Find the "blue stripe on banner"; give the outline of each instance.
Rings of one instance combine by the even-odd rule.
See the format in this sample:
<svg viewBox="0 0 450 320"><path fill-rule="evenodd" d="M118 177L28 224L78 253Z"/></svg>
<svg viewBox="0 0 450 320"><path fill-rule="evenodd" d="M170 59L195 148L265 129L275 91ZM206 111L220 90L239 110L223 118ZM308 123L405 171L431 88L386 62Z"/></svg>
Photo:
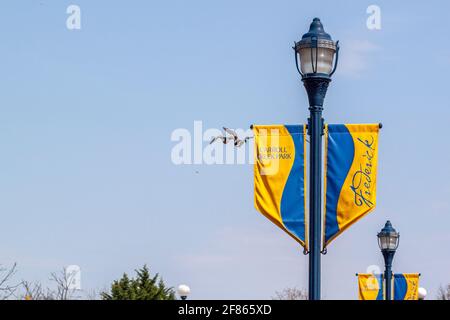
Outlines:
<svg viewBox="0 0 450 320"><path fill-rule="evenodd" d="M327 242L335 235L339 232L339 227L337 219L337 207L342 187L353 162L354 154L354 143L351 134L345 125L328 125L327 170L326 185L326 210L325 241Z"/></svg>
<svg viewBox="0 0 450 320"><path fill-rule="evenodd" d="M379 287L378 295L377 296L376 300L384 300L383 289L383 277L380 273L378 276L377 274L377 279Z"/></svg>
<svg viewBox="0 0 450 320"><path fill-rule="evenodd" d="M408 285L406 280L403 274L395 274L394 277L394 300L404 300L407 292L407 287Z"/></svg>
<svg viewBox="0 0 450 320"><path fill-rule="evenodd" d="M305 241L305 223L304 200L304 148L303 125L287 125L285 126L292 136L296 150L294 162L287 181L283 191L280 207L282 220L286 228L293 234L303 241Z"/></svg>

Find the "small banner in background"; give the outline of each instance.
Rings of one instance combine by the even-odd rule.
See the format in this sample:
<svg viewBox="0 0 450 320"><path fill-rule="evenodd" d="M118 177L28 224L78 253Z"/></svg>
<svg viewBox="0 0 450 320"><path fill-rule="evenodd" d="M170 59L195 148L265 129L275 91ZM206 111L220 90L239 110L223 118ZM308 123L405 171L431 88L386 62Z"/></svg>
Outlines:
<svg viewBox="0 0 450 320"><path fill-rule="evenodd" d="M307 229L305 194L305 172L306 168L305 157L305 125L273 125L263 126L253 125L255 145L254 183L255 205L257 210L301 244L308 251L307 238Z"/></svg>
<svg viewBox="0 0 450 320"><path fill-rule="evenodd" d="M420 274L416 273L410 274L395 274L393 279L394 283L394 300L418 300L419 296L418 294Z"/></svg>
<svg viewBox="0 0 450 320"><path fill-rule="evenodd" d="M379 124L359 124L333 125L326 125L325 168L325 191L324 248L333 240L354 223L373 210L376 204L376 180Z"/></svg>
<svg viewBox="0 0 450 320"><path fill-rule="evenodd" d="M379 274L358 274L358 288L359 286L358 296L359 300L384 300L383 279L383 275Z"/></svg>

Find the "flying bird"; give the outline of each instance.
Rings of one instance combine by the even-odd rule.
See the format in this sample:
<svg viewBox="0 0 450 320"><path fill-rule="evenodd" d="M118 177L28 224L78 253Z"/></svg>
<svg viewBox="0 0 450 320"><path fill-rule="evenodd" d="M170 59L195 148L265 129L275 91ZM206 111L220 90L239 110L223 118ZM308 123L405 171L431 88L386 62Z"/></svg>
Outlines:
<svg viewBox="0 0 450 320"><path fill-rule="evenodd" d="M246 143L248 142L248 140L254 138L252 137L245 137L244 139L240 139L235 131L229 128L223 127L225 134L219 136L213 137L209 144L211 144L219 140L220 140L224 143L222 144L226 144L232 141L235 147L240 147Z"/></svg>
<svg viewBox="0 0 450 320"><path fill-rule="evenodd" d="M245 137L244 139L240 139L235 131L231 129L224 127L223 126L223 130L231 136L230 138L234 140L234 146L239 147L248 142L249 138L250 139L254 137Z"/></svg>

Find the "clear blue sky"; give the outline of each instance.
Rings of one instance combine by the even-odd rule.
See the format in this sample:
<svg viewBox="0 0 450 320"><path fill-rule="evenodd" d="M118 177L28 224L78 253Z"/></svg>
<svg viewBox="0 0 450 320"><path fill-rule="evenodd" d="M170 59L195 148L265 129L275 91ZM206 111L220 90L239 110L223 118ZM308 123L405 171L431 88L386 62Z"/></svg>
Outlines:
<svg viewBox="0 0 450 320"><path fill-rule="evenodd" d="M294 66L291 44L305 33L313 17L320 16L327 32L340 41L342 61L327 95L324 117L329 123L384 123L380 141L377 209L333 242L323 260L323 298L357 298L356 272L364 272L369 265L383 265L375 236L388 218L401 233L401 243L393 264L396 272L422 272L422 284L433 298L439 285L450 282L450 231L450 149L448 127L450 116L448 80L450 69L449 19L450 5L445 1L162 1L13 0L0 2L0 216L0 263L8 265L15 261L19 264L18 278L46 281L49 273L71 263L81 266L83 289L105 289L113 279L146 263L171 285L190 284L193 298L268 298L287 286L307 287L307 261L298 245L253 209L252 166L173 166L170 157L170 133L177 128L192 129L194 120L202 120L206 129L223 126L246 128L253 123L303 123L307 117L307 98ZM66 7L73 2L82 8L82 30L66 30ZM366 8L373 3L381 7L382 29L374 32L366 29Z"/></svg>

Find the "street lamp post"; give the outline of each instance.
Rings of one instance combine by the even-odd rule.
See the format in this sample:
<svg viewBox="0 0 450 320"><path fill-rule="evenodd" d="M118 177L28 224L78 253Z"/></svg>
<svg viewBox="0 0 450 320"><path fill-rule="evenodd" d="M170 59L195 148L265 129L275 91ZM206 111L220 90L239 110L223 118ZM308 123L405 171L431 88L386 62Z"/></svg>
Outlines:
<svg viewBox="0 0 450 320"><path fill-rule="evenodd" d="M189 286L183 284L178 286L177 291L178 294L182 300L186 300L190 293L190 289Z"/></svg>
<svg viewBox="0 0 450 320"><path fill-rule="evenodd" d="M421 287L419 287L418 290L418 300L425 300L425 299L427 295L427 290L425 288Z"/></svg>
<svg viewBox="0 0 450 320"><path fill-rule="evenodd" d="M399 244L399 239L400 235L392 226L391 222L387 221L385 225L381 231L377 235L378 239L378 243L384 258L385 264L385 278L386 296L386 300L392 300L392 261Z"/></svg>
<svg viewBox="0 0 450 320"><path fill-rule="evenodd" d="M308 95L310 116L308 120L308 134L310 138L310 183L309 206L310 213L309 222L309 242L310 246L309 267L309 300L320 300L320 276L321 266L320 262L321 244L321 200L322 192L321 188L322 170L322 138L324 131L324 125L322 114L324 100L331 77L335 71L337 66L339 46L337 42L333 42L332 38L324 30L320 19L315 18L310 26L309 32L303 35L301 41L295 43L294 47L296 64L297 69L301 76Z"/></svg>

